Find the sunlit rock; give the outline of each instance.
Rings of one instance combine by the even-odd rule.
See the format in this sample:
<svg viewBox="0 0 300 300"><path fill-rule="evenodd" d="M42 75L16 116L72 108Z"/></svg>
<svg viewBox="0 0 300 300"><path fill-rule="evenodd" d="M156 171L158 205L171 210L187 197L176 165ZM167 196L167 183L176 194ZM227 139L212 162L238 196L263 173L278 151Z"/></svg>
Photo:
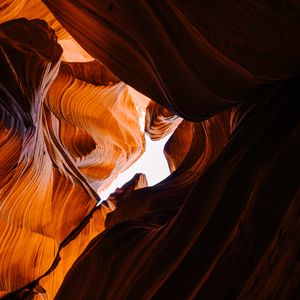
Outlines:
<svg viewBox="0 0 300 300"><path fill-rule="evenodd" d="M121 171L127 168L144 153L144 134L140 131L139 116L129 91L129 87L122 82L113 84L114 77L104 70L93 75L94 70L91 63L80 69L80 64L74 65L63 64L56 79L53 83L45 100L46 105L56 118L57 137L71 157L75 165L94 189L98 191L101 186L105 188ZM94 84L84 81L86 77L88 81L93 82L93 76L98 79ZM97 64L95 70L101 70L101 64Z"/></svg>
<svg viewBox="0 0 300 300"><path fill-rule="evenodd" d="M129 166L144 150L144 137L140 130L138 113L125 84L121 83L102 66L102 71L94 67L102 64L91 63L86 66L66 65L59 70L62 50L56 41L54 31L50 29L45 21L20 19L1 24L1 84L0 167L1 225L0 286L2 295L18 290L40 278L40 285L28 290L28 294L47 293L48 297L53 298L67 271L92 238L104 229L105 215L114 207L105 203L96 209L99 198L95 191L100 185L112 180L123 169ZM26 292L26 288L17 293L22 296ZM88 221L93 209L95 209L90 221ZM88 106L85 112L84 103Z"/></svg>
<svg viewBox="0 0 300 300"><path fill-rule="evenodd" d="M0 5L0 159L0 296L4 299L102 299L299 299L299 195L300 169L299 84L300 52L299 2L295 1L151 1L3 0ZM164 149L171 174L161 182L148 187L146 176L139 173L109 196L107 201L101 202L97 193L105 188L123 171L131 166L145 151L145 133L156 141L172 134ZM151 161L155 169L157 163L154 157Z"/></svg>
<svg viewBox="0 0 300 300"><path fill-rule="evenodd" d="M146 111L145 126L145 130L148 134L152 140L158 140L163 138L168 135L173 133L182 120L183 119L175 115L170 112L165 108L158 104L159 103L150 102L147 107Z"/></svg>

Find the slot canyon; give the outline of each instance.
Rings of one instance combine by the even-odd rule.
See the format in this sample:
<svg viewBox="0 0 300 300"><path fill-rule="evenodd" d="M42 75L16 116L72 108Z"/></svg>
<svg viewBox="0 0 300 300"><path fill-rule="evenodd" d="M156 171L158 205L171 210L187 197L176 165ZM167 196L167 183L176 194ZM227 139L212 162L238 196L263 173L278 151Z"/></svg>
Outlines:
<svg viewBox="0 0 300 300"><path fill-rule="evenodd" d="M293 300L300 299L300 82L300 1L270 1L130 0L0 0L0 299L111 300L178 299L223 300ZM163 149L171 175L150 187L145 174L139 173L103 200L99 196L118 176L133 165L146 151L146 137L156 142L170 135ZM150 163L158 169L154 156Z"/></svg>

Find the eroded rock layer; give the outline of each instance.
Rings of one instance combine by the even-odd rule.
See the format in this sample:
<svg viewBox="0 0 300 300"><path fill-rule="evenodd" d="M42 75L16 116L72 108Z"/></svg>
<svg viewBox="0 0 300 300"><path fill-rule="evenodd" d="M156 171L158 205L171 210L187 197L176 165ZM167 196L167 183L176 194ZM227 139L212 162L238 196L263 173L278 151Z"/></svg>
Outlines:
<svg viewBox="0 0 300 300"><path fill-rule="evenodd" d="M20 290L17 295L46 294L52 300L68 270L92 238L104 229L105 214L114 207L105 203L98 208L94 208L100 199L96 192L102 186L106 187L119 173L133 163L144 152L144 134L140 131L139 116L136 106L137 96L133 102L128 86L122 83L102 65L98 62L59 65L62 49L56 41L54 31L50 29L45 21L20 19L1 24L1 117L0 162L1 234L0 279L1 295ZM26 287L29 283L35 290ZM93 217L89 220L93 210Z"/></svg>
<svg viewBox="0 0 300 300"><path fill-rule="evenodd" d="M76 295L81 299L167 299L176 295L176 299L295 299L298 295L299 270L297 266L297 255L299 247L299 182L300 176L298 154L300 147L299 113L296 108L299 94L299 78L276 87L257 103L239 107L228 115L236 120L231 127L225 119L206 120L199 134L205 142L202 147L193 140L182 164L169 178L154 187L135 191L124 197L120 194L116 210L108 216L105 233L94 239L70 271L55 299L70 299ZM222 136L226 146L218 153L209 153L214 147L214 137L221 147ZM192 162L190 156L193 152L193 166L180 175L180 169ZM212 154L214 158L204 170L200 167ZM225 131L226 127L233 132L229 140ZM81 274L87 274L88 279L83 283Z"/></svg>
<svg viewBox="0 0 300 300"><path fill-rule="evenodd" d="M0 7L0 46L0 298L11 299L200 299L299 299L299 271L300 129L298 101L300 93L300 6L297 1L273 2L257 1L170 1L4 0ZM97 192L106 188L118 174L134 163L144 152L145 142L143 129L155 141L172 134L164 150L172 175L154 186L148 187L145 175L138 174L101 204Z"/></svg>
<svg viewBox="0 0 300 300"><path fill-rule="evenodd" d="M89 213L95 205L99 198L70 162L66 153L58 149L53 131L44 125L48 116L44 111L43 101L48 89L58 73L62 49L56 42L54 32L48 26L46 22L39 20L29 21L22 19L2 24L1 28L1 146L0 150L1 164L1 181L0 188L1 210L1 229L0 284L2 293L14 291L35 280L46 272L52 266L61 244ZM88 225L89 231L85 233L86 238L78 246L82 251L84 246L89 240L103 229L103 218L99 218L96 222ZM75 256L70 252L69 265L59 275L56 280L61 282L67 270L80 252L74 251ZM60 159L60 165L54 163L58 154Z"/></svg>
<svg viewBox="0 0 300 300"><path fill-rule="evenodd" d="M44 0L44 2L67 30L91 55L107 66L124 81L166 107L176 114L188 119L199 120L247 99L251 99L261 92L265 85L273 81L288 78L299 74L299 50L300 46L299 35L299 2L290 0L285 4L267 4L260 0L247 3L243 1L222 1L218 3L206 1L136 1L132 2L122 1L103 1L96 3L91 0L86 1L68 0Z"/></svg>

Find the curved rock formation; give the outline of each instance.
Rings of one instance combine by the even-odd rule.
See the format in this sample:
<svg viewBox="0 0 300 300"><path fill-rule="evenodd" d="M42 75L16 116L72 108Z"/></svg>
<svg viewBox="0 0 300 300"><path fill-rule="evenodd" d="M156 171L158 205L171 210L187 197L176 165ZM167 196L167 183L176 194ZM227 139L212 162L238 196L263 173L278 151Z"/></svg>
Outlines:
<svg viewBox="0 0 300 300"><path fill-rule="evenodd" d="M94 57L110 68L119 78L180 116L194 120L200 120L246 99L251 99L261 92L265 85L275 80L284 79L299 74L299 7L296 1L290 1L286 4L278 5L265 4L260 1L252 1L246 4L242 1L226 1L216 4L205 1L191 1L187 3L180 1L152 1L148 2L138 1L131 3L120 1L103 1L97 4L93 1L57 0L44 0L44 2L73 37Z"/></svg>
<svg viewBox="0 0 300 300"><path fill-rule="evenodd" d="M300 4L296 1L272 2L258 1L143 1L41 0L25 1L5 0L0 4L1 22L9 21L0 25L0 271L0 296L4 299L79 299L298 299L300 295L299 284L299 265L300 129L298 101L300 82ZM145 114L145 133L155 140L173 133L164 150L172 175L154 186L148 188L145 175L138 174L101 204L97 193L142 155L145 146L144 133L140 128ZM21 17L38 20L14 19Z"/></svg>
<svg viewBox="0 0 300 300"><path fill-rule="evenodd" d="M133 101L129 91L129 87L122 83L103 66L99 63L75 64L65 64L60 67L60 57L63 49L57 44L54 32L45 21L20 19L1 24L1 132L0 167L1 223L1 236L0 277L1 295L21 289L18 295L28 295L47 292L47 297L53 298L67 271L93 237L104 229L105 214L113 208L109 203L95 208L99 198L96 192L99 187L105 187L123 170L133 163L144 151L144 137L140 130L139 115L135 107L137 99ZM34 291L26 285L35 286Z"/></svg>
<svg viewBox="0 0 300 300"><path fill-rule="evenodd" d="M2 0L0 7L0 23L14 19L20 18L35 19L41 19L47 22L50 27L55 31L58 41L64 50L62 57L62 61L72 61L83 62L92 61L93 59L85 50L81 48L79 44L75 41L61 24L57 20L49 10L45 4L40 0Z"/></svg>
<svg viewBox="0 0 300 300"><path fill-rule="evenodd" d="M4 293L16 290L35 280L47 271L53 263L61 245L94 207L99 198L74 167L65 152L59 149L54 135L50 128L43 125L50 116L44 112L43 100L59 69L62 49L56 42L54 31L49 28L46 22L40 20L28 21L23 19L1 24L1 147L0 151L1 163L1 182L0 187L1 209L1 242L0 273L1 291ZM103 217L95 223L88 224L89 232L85 233L86 238L78 246L78 251L74 251L73 262L83 248L93 236L103 230ZM56 280L61 281L68 268L66 267ZM60 164L54 164L59 154ZM70 268L73 253L68 259ZM29 30L31 35L26 34Z"/></svg>
<svg viewBox="0 0 300 300"><path fill-rule="evenodd" d="M147 132L152 140L158 140L174 132L174 131L183 119L171 113L166 109L157 103L150 102L147 107L146 111L145 122L145 132Z"/></svg>
<svg viewBox="0 0 300 300"><path fill-rule="evenodd" d="M115 177L140 157L144 150L144 135L140 132L139 117L136 108L129 91L129 87L123 83L112 84L112 80L117 81L110 73L105 73L105 69L101 72L101 65L97 64L97 73L93 74L94 68L86 69L76 70L81 64L73 65L63 64L56 79L53 83L45 100L46 105L58 121L56 128L58 138L66 150L71 156L74 163L90 184L97 191L101 186L105 187L110 184ZM86 76L89 81L94 81L92 75L101 85L95 85L79 79L77 79ZM90 67L91 63L85 66Z"/></svg>
<svg viewBox="0 0 300 300"><path fill-rule="evenodd" d="M231 116L239 119L239 124L230 130L234 132L225 147L206 171L197 170L189 175L194 178L190 184L176 174L180 167L168 179L154 187L135 191L118 201L116 210L108 216L105 233L93 240L71 269L55 299L70 299L76 295L78 299L167 299L176 295L176 299L297 299L299 272L297 266L297 256L299 244L298 232L300 228L297 213L299 209L299 163L296 163L299 149L299 114L296 110L299 91L299 78L276 87L262 100L234 111ZM199 168L203 162L198 146L192 144L186 157L193 151L198 154ZM210 131L208 136L216 136L227 127L217 126ZM202 149L213 149L213 143L207 143ZM88 280L82 281L82 274L86 274ZM282 179L282 172L287 175ZM216 122L208 122L210 126Z"/></svg>

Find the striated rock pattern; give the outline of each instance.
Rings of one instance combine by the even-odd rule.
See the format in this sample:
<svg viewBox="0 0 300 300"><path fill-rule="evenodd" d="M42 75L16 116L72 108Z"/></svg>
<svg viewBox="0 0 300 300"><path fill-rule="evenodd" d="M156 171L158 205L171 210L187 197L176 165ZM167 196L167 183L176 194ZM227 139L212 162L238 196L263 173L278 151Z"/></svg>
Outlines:
<svg viewBox="0 0 300 300"><path fill-rule="evenodd" d="M299 220L300 196L300 112L298 106L300 91L300 5L297 1L176 1L8 0L2 0L0 6L0 66L0 299L102 299L293 299L300 299L299 277L300 224ZM119 173L126 169L142 155L145 147L144 130L154 141L173 134L163 149L172 175L150 188L144 174L138 174L101 204L97 193L108 186Z"/></svg>
<svg viewBox="0 0 300 300"><path fill-rule="evenodd" d="M1 297L13 291L17 291L18 297L28 297L36 293L46 294L52 300L67 271L93 237L104 229L104 220L107 212L113 209L113 205L108 203L96 208L99 197L96 192L100 187L105 187L123 170L133 163L144 151L144 136L140 129L138 112L136 108L137 96L133 102L128 86L122 83L101 64L96 62L59 65L62 49L56 41L54 31L50 29L45 21L20 19L1 24L1 136L0 163L1 235L0 277ZM34 286L33 290L26 285Z"/></svg>
<svg viewBox="0 0 300 300"><path fill-rule="evenodd" d="M155 141L160 139L174 132L174 131L183 119L171 113L166 109L157 103L151 101L148 105L146 109L145 124L145 132L147 132L151 139Z"/></svg>
<svg viewBox="0 0 300 300"><path fill-rule="evenodd" d="M299 91L299 78L276 87L263 99L252 105L241 106L230 114L236 121L228 128L233 132L226 144L225 124L216 119L210 123L210 119L206 121L211 129L206 128L207 137L199 154L199 143L192 142L184 160L177 170L167 179L154 187L135 191L117 201L117 209L107 217L105 233L93 240L71 269L55 299L70 299L76 295L80 299L166 299L174 297L178 299L296 299L299 295L297 258L299 247L299 163L297 159L300 147L299 140L299 112L296 108ZM209 154L214 147L214 138L220 143L221 139L219 135L223 136L226 146L213 158ZM198 164L198 170L189 168L180 176L180 169L189 163ZM214 160L204 171L200 165L210 157ZM88 279L83 282L81 274L87 274Z"/></svg>
<svg viewBox="0 0 300 300"><path fill-rule="evenodd" d="M51 266L64 242L95 206L99 197L70 161L66 152L59 148L53 128L49 126L51 115L43 105L43 101L48 89L55 78L59 70L62 49L56 42L54 32L48 26L46 22L39 20L29 21L22 19L1 24L1 34L1 108L0 173L1 225L0 233L1 245L0 268L0 287L3 294L19 289L43 275ZM61 261L65 266L57 277L55 282L61 282L65 273L90 239L103 230L103 216L94 222L89 223L87 231L81 233L77 247L68 256L68 262ZM59 285L53 283L49 289L56 290ZM102 213L108 210L103 206ZM31 35L26 34L30 31Z"/></svg>
<svg viewBox="0 0 300 300"><path fill-rule="evenodd" d="M46 105L55 117L56 121L52 121L59 140L65 149L70 154L75 165L94 189L98 190L101 186L106 187L123 170L133 163L143 153L145 144L144 135L140 130L139 117L130 93L128 86L123 83L112 84L117 79L105 70L101 71L101 64L96 64L98 72L94 74L94 63L88 63L84 69L80 69L80 64L74 65L65 64L60 68L60 72L53 83L45 100ZM85 76L91 81L103 85L95 85L82 80ZM59 157L56 164L60 164Z"/></svg>
<svg viewBox="0 0 300 300"><path fill-rule="evenodd" d="M102 1L97 4L93 1L61 0L44 0L44 2L73 37L94 57L105 64L122 80L169 109L176 114L191 120L200 120L244 100L254 99L271 81L285 79L299 74L299 1L289 1L285 4L270 4L257 0L245 4L244 1L223 1L216 3L205 1L132 1Z"/></svg>

